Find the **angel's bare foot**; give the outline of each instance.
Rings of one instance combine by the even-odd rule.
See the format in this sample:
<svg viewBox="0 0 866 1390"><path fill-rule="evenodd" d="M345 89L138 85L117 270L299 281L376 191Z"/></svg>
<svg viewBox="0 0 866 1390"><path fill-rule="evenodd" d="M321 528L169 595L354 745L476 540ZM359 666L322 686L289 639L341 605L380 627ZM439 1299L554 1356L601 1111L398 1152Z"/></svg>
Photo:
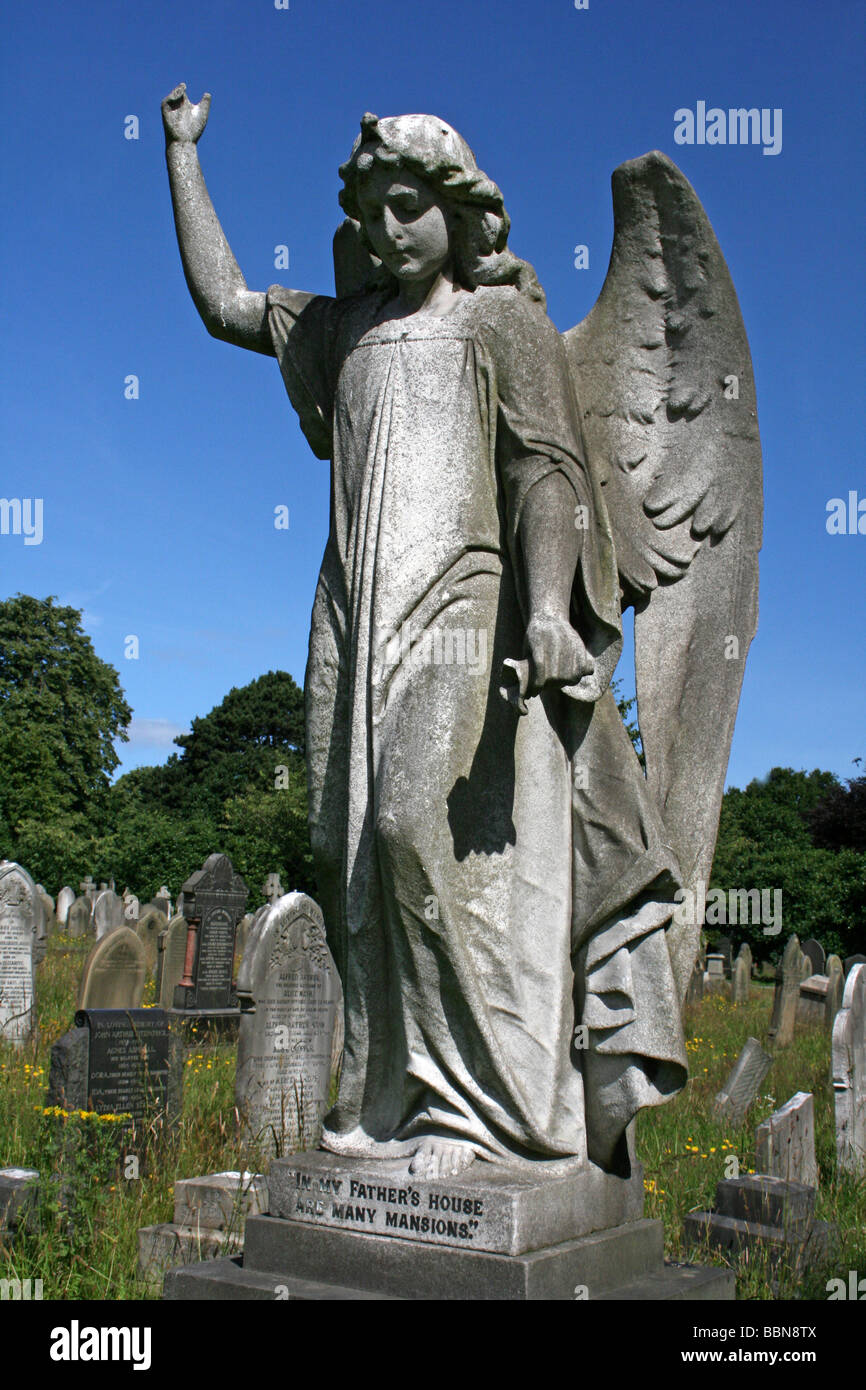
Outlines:
<svg viewBox="0 0 866 1390"><path fill-rule="evenodd" d="M422 1140L410 1163L409 1170L413 1175L431 1180L435 1180L457 1175L470 1166L475 1159L475 1151L469 1144L436 1138Z"/></svg>

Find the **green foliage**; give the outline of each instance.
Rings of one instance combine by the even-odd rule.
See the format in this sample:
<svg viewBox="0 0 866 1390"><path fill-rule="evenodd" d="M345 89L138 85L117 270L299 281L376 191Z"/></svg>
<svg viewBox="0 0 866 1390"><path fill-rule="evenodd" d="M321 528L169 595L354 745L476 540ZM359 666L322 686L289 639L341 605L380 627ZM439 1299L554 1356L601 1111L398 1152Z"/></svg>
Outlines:
<svg viewBox="0 0 866 1390"><path fill-rule="evenodd" d="M830 849L813 843L814 816L829 803L834 809L837 840L843 839L838 827L841 785L833 774L816 770L810 773L775 767L766 778L751 782L745 790L729 789L724 795L711 886L728 891L732 888L782 890L783 927L778 936L766 936L760 923L723 928L736 944L747 939L757 957L777 956L789 935L795 931L802 940L814 935L827 949L845 956L864 949L866 942L866 853L853 848Z"/></svg>
<svg viewBox="0 0 866 1390"><path fill-rule="evenodd" d="M108 829L97 848L94 871L131 885L141 895L152 895L163 882L175 892L210 852L225 852L251 889L250 908L262 901L261 886L268 872L278 871L286 888L314 892L307 823L303 712L303 693L287 672L269 672L242 688L233 688L221 703L205 717L194 719L191 733L176 740L183 751L161 766L136 769L120 778L108 795Z"/></svg>
<svg viewBox="0 0 866 1390"><path fill-rule="evenodd" d="M98 657L82 627L79 610L58 606L53 596L42 600L20 594L0 604L0 797L0 831L6 856L23 860L36 878L54 883L61 867L78 865L94 820L98 820L109 789L109 777L119 762L113 741L126 740L131 711L123 696L116 670ZM39 826L47 833L40 841Z"/></svg>

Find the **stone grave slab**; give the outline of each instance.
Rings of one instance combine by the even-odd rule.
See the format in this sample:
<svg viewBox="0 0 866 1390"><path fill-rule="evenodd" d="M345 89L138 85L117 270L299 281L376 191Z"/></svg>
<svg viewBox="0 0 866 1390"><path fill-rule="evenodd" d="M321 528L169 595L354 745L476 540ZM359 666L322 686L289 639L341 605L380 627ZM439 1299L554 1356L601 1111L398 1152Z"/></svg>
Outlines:
<svg viewBox="0 0 866 1390"><path fill-rule="evenodd" d="M802 945L803 954L808 957L811 965L810 975L825 975L826 956L823 946L814 938L809 938Z"/></svg>
<svg viewBox="0 0 866 1390"><path fill-rule="evenodd" d="M826 975L811 975L801 982L796 1014L796 1023L798 1027L824 1027L826 1012L826 994L829 981Z"/></svg>
<svg viewBox="0 0 866 1390"><path fill-rule="evenodd" d="M78 1008L83 1009L138 1009L141 1003L146 975L145 949L135 932L123 925L109 932L94 944L85 963L78 998Z"/></svg>
<svg viewBox="0 0 866 1390"><path fill-rule="evenodd" d="M93 925L97 939L101 939L105 934L117 927L124 925L123 902L112 889L105 888L96 898L93 908Z"/></svg>
<svg viewBox="0 0 866 1390"><path fill-rule="evenodd" d="M824 1021L825 1027L831 1034L837 1013L842 1006L845 979L843 965L838 955L832 954L828 957L826 965L827 975L827 988L825 998L825 1012Z"/></svg>
<svg viewBox="0 0 866 1390"><path fill-rule="evenodd" d="M815 1153L814 1104L812 1093L798 1092L756 1128L756 1165L760 1173L810 1187L818 1187L818 1171Z"/></svg>
<svg viewBox="0 0 866 1390"><path fill-rule="evenodd" d="M92 922L92 900L86 896L80 896L74 901L69 910L67 919L66 934L71 938L80 939L90 934Z"/></svg>
<svg viewBox="0 0 866 1390"><path fill-rule="evenodd" d="M856 964L846 978L842 1007L836 1017L832 1035L832 1068L835 1110L837 1162L840 1170L862 1176L866 1173L866 964Z"/></svg>
<svg viewBox="0 0 866 1390"><path fill-rule="evenodd" d="M334 1032L338 1013L342 1008L342 991L336 968L327 945L322 914L315 902L305 894L291 893L268 906L251 934L237 981L241 1006L235 1091L236 1103L248 1134L273 1152L284 1154L316 1146L321 1135L322 1121L328 1108Z"/></svg>
<svg viewBox="0 0 866 1390"><path fill-rule="evenodd" d="M175 991L174 1008L187 1013L202 1014L237 1011L237 997L233 989L233 970L236 926L243 914L248 893L246 886L225 855L214 854L207 859L202 869L193 874L183 885L183 912L193 937L188 943L190 973L185 972Z"/></svg>
<svg viewBox="0 0 866 1390"><path fill-rule="evenodd" d="M140 915L134 927L136 933L144 948L147 971L148 976L155 975L157 966L158 946L158 938L160 933L166 929L168 922L163 913L152 907L148 907Z"/></svg>
<svg viewBox="0 0 866 1390"><path fill-rule="evenodd" d="M56 909L56 920L64 928L67 923L69 911L76 897L74 891L71 887L63 886L60 891L57 898Z"/></svg>
<svg viewBox="0 0 866 1390"><path fill-rule="evenodd" d="M23 1046L31 1034L34 1025L35 983L34 971L36 894L35 885L27 872L18 864L5 860L0 863L0 1037L17 1048Z"/></svg>
<svg viewBox="0 0 866 1390"><path fill-rule="evenodd" d="M768 1037L772 1046L788 1046L793 1041L802 972L803 956L797 936L792 935L785 947L780 965L777 972L773 1012Z"/></svg>
<svg viewBox="0 0 866 1390"><path fill-rule="evenodd" d="M772 1058L761 1046L757 1039L749 1036L723 1088L715 1098L713 1113L716 1117L726 1119L734 1126L741 1124L772 1064Z"/></svg>
<svg viewBox="0 0 866 1390"><path fill-rule="evenodd" d="M181 915L175 915L158 937L157 980L157 998L162 1008L172 1008L175 989L182 977L187 944L188 928L186 918Z"/></svg>
<svg viewBox="0 0 866 1390"><path fill-rule="evenodd" d="M181 1040L170 1031L166 1012L153 1008L149 1009L80 1009L75 1015L75 1026L60 1038L52 1049L47 1104L69 1109L91 1109L101 1114L129 1114L135 1122L163 1113L170 1123L179 1117L182 1105L183 1059Z"/></svg>

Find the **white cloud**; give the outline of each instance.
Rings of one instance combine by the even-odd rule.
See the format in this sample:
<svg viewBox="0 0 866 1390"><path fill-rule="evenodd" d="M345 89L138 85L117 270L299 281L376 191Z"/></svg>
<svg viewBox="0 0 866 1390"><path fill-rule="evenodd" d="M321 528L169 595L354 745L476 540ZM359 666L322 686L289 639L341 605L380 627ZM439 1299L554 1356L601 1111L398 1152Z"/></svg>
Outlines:
<svg viewBox="0 0 866 1390"><path fill-rule="evenodd" d="M190 731L170 720L141 718L132 720L128 728L129 738L127 747L144 746L155 748L172 748L174 738Z"/></svg>

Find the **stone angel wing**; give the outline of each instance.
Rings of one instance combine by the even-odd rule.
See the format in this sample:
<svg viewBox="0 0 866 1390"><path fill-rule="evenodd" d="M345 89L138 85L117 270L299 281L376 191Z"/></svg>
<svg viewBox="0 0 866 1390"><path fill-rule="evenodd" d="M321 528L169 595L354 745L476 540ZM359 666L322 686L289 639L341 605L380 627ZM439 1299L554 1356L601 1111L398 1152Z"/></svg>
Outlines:
<svg viewBox="0 0 866 1390"><path fill-rule="evenodd" d="M711 225L693 188L674 164L658 151L618 166L612 177L615 229L610 264L600 296L587 318L564 335L576 391L590 468L596 472L609 510L624 608L634 607L636 694L648 779L689 890L709 879L729 753L747 653L757 622L758 559L762 521L761 456L750 351L733 284ZM702 926L673 923L668 933L680 994L685 993Z"/></svg>

